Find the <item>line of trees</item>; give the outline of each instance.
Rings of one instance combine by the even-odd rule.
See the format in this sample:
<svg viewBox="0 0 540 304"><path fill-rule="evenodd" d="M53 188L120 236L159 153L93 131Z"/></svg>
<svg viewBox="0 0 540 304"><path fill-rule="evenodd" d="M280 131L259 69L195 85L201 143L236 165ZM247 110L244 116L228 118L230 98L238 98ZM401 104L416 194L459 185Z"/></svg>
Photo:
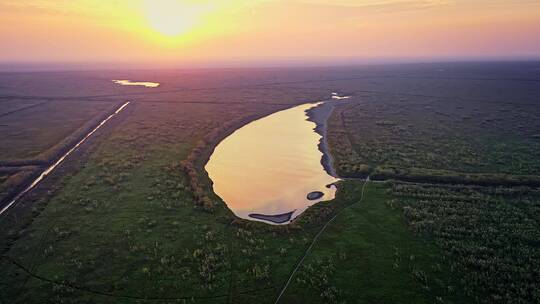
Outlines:
<svg viewBox="0 0 540 304"><path fill-rule="evenodd" d="M188 179L190 189L193 195L196 206L200 207L207 212L213 213L215 208L216 203L208 194L205 183L201 179L200 172L201 168L196 163L206 158L211 152L211 147L219 141L223 134L234 127L235 123L234 121L230 121L216 127L207 134L206 134L204 138L198 141L195 146L191 151L186 159L180 162L181 169L185 174Z"/></svg>
<svg viewBox="0 0 540 304"><path fill-rule="evenodd" d="M199 177L199 173L195 163L197 159L201 156L207 145L204 140L200 140L197 144L192 150L186 159L180 162L180 166L188 179L189 185L191 191L196 205L202 208L204 211L212 213L215 205L212 199L208 195L203 183L201 181Z"/></svg>

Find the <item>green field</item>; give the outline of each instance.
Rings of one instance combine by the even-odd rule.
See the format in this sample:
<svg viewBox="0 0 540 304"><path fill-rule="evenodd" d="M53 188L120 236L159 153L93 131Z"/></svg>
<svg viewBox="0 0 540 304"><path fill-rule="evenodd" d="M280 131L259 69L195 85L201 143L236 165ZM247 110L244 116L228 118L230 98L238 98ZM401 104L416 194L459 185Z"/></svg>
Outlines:
<svg viewBox="0 0 540 304"><path fill-rule="evenodd" d="M114 104L109 102L88 102L66 101L59 102L51 101L38 104L38 106L29 108L0 117L0 124L3 125L2 130L2 136L0 148L0 161L6 161L46 158L46 153L54 148L80 128L82 128L86 122L113 108Z"/></svg>
<svg viewBox="0 0 540 304"><path fill-rule="evenodd" d="M421 66L288 70L271 69L245 70L130 72L123 78L115 72L55 73L31 90L23 75L17 75L12 85L7 80L0 102L12 103L0 119L8 137L0 138L1 161L36 160L68 141L123 99L132 103L85 144L33 191L0 218L0 303L274 303L299 261L305 256L279 303L538 303L540 247L540 194L535 182L540 174L536 97L540 94L535 82L484 80L485 70L474 68L458 70L447 78L435 78L434 68ZM211 190L211 181L202 169L216 144L236 129L253 120L300 103L325 99L335 90L353 97L336 106L328 124L328 142L339 174L348 177L374 176L378 181L351 179L340 182L336 199L311 206L294 224L275 226L238 219ZM20 176L37 169L18 165L0 168L0 195L14 189ZM113 87L109 79L131 78L160 81L164 84L154 91ZM533 76L512 72L514 80ZM314 244L314 239L328 221L332 220ZM24 100L11 97L26 92Z"/></svg>
<svg viewBox="0 0 540 304"><path fill-rule="evenodd" d="M362 182L344 183L337 201L312 208L299 224L280 227L237 220L221 201L216 201L211 213L196 206L188 182L178 164L200 140L216 126L216 120L225 117L222 108L209 105L169 105L141 103L132 105L123 121L99 141L77 174L63 178L62 187L49 199L38 200L29 214L15 219L3 218L0 224L11 242L2 266L6 274L2 282L2 297L17 303L39 303L48 298L77 302L89 301L106 303L111 301L132 302L132 298L194 298L203 302L237 302L253 301L272 303L296 263L317 231L330 215L346 205L356 203ZM286 293L286 299L308 296L314 300L341 302L355 297L348 285L351 279L369 280L365 302L375 299L394 304L397 297L389 291L397 287L420 301L430 303L437 295L446 298L447 294L435 286L429 292L415 276L416 271L444 281L450 279L446 274L436 271L430 266L441 263L436 247L406 230L400 213L390 209L385 203L389 198L383 186L368 186L365 200L339 218L315 247L314 256L317 260L307 259L308 265L322 259L335 261L337 267L344 267L348 252L363 252L364 256L347 276L334 275L336 280L315 288L334 288L345 291L328 298L315 293L304 296L305 286L295 280ZM226 112L234 119L266 111L273 111L277 106L236 106ZM349 231L338 256L333 251L337 231ZM32 224L23 231L13 228L23 226L28 217L33 217ZM370 219L381 215L388 230L380 231L381 222ZM302 267L296 278L306 277L305 271ZM396 268L396 259L403 260ZM406 276L406 281L394 279Z"/></svg>
<svg viewBox="0 0 540 304"><path fill-rule="evenodd" d="M538 247L540 238L540 190L523 187L475 187L420 184L409 184L395 183L391 191L394 198L391 202L392 206L402 209L411 229L419 233L433 238L443 251L453 270L464 274L463 280L468 283L464 288L464 293L481 298L482 293L486 294L482 302L494 302L509 303L514 301L524 303L533 303L539 299L538 287L540 280L537 274L540 264Z"/></svg>
<svg viewBox="0 0 540 304"><path fill-rule="evenodd" d="M397 97L382 100L372 95L354 97L354 100L338 106L331 117L329 140L332 146L338 172L343 176L360 176L369 174L383 178L408 178L412 181L445 181L445 178L455 183L488 183L500 184L530 181L536 185L540 183L540 141L538 137L540 126L537 118L540 114L538 106L528 103L491 103L483 101L440 100L422 96L413 98ZM434 176L438 176L438 180L433 180Z"/></svg>

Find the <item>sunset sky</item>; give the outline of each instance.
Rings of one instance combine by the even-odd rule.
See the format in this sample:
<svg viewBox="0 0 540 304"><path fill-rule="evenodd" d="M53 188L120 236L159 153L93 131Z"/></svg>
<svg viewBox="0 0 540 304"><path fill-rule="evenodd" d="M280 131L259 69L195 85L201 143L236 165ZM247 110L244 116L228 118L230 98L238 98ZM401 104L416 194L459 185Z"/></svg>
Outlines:
<svg viewBox="0 0 540 304"><path fill-rule="evenodd" d="M322 63L357 61L464 59L479 58L525 58L540 57L540 0L334 0L220 0L110 0L0 0L0 63L129 63L190 65L219 63L242 64L271 62Z"/></svg>

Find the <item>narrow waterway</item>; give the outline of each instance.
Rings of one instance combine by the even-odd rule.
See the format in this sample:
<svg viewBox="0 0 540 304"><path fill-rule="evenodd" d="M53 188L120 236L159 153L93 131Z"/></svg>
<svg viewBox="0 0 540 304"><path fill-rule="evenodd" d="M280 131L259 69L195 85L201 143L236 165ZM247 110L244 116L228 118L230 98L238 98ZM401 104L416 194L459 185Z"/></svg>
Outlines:
<svg viewBox="0 0 540 304"><path fill-rule="evenodd" d="M118 84L124 86L141 86L151 88L155 88L161 85L159 84L161 83L153 82L143 82L145 81L139 82L128 80L112 80L113 83Z"/></svg>
<svg viewBox="0 0 540 304"><path fill-rule="evenodd" d="M100 124L98 125L88 133L78 142L72 147L63 155L58 159L51 165L43 170L37 178L32 181L24 190L19 193L10 201L4 206L0 210L0 216L5 212L11 207L23 196L35 187L48 175L61 164L64 160L84 143L91 136L111 119L118 114L127 107L130 102L128 101L121 105L116 111L100 122Z"/></svg>
<svg viewBox="0 0 540 304"><path fill-rule="evenodd" d="M213 182L214 192L221 197L232 211L239 217L252 220L259 220L272 223L287 223L306 210L306 208L320 201L330 200L334 198L336 189L332 184L338 180L326 172L321 162L323 155L319 148L321 137L315 130L316 124L308 120L306 111L318 105L312 103L301 105L269 115L246 125L227 137L217 146L205 168Z"/></svg>

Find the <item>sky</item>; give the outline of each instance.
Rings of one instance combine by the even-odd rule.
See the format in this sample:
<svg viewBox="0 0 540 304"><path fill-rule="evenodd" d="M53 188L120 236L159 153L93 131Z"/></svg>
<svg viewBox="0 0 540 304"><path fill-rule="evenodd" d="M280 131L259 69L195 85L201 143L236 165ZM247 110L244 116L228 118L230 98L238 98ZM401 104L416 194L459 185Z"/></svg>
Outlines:
<svg viewBox="0 0 540 304"><path fill-rule="evenodd" d="M80 63L170 65L254 64L261 63L338 63L394 61L412 61L540 58L540 1L536 0L267 0L51 0L0 0L0 63Z"/></svg>

